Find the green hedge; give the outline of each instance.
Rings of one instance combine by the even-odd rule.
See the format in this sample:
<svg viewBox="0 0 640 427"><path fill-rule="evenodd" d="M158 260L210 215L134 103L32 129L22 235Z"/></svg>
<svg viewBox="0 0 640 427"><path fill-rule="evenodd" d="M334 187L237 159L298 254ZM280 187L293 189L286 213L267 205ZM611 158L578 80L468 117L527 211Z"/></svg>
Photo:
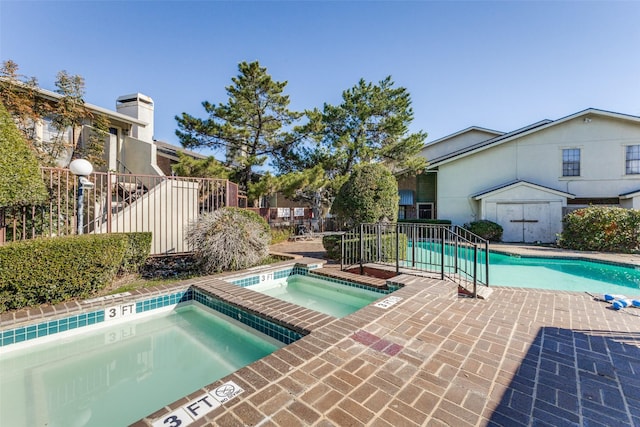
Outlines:
<svg viewBox="0 0 640 427"><path fill-rule="evenodd" d="M323 237L323 246L326 250L327 258L334 260L340 260L342 255L341 251L342 235L328 235ZM396 239L395 235L389 235L381 237L381 251L380 258L384 261L395 260L396 252ZM378 260L377 245L377 239L376 235L365 235L363 239L365 253L364 254L365 260ZM400 259L405 259L407 254L408 240L407 235L400 233L398 238L399 244L399 255ZM351 239L345 240L345 244L354 244L359 254L360 251L360 238Z"/></svg>
<svg viewBox="0 0 640 427"><path fill-rule="evenodd" d="M151 250L152 232L133 232L124 234L128 237L128 242L122 265L120 269L120 273L138 273L149 256Z"/></svg>
<svg viewBox="0 0 640 427"><path fill-rule="evenodd" d="M626 253L635 252L640 248L640 211L632 209L627 209L616 207L596 206L576 210L564 216L564 224L563 231L559 238L559 245L564 248L578 250L583 250Z"/></svg>
<svg viewBox="0 0 640 427"><path fill-rule="evenodd" d="M293 227L281 227L275 228L275 227L270 229L271 239L271 244L276 244L281 242L286 241L295 234Z"/></svg>
<svg viewBox="0 0 640 427"><path fill-rule="evenodd" d="M487 220L478 220L470 223L464 224L464 228L476 235L486 240L493 242L499 242L502 240L503 230L502 226L494 222Z"/></svg>
<svg viewBox="0 0 640 427"><path fill-rule="evenodd" d="M325 249L327 258L333 260L337 260L341 259L341 247L342 235L336 234L322 236L322 241L324 249Z"/></svg>
<svg viewBox="0 0 640 427"><path fill-rule="evenodd" d="M103 234L47 238L16 242L0 247L0 312L30 306L47 303L54 304L74 298L87 298L111 283L119 271L133 271L141 266L150 250L150 233L128 233L126 234Z"/></svg>

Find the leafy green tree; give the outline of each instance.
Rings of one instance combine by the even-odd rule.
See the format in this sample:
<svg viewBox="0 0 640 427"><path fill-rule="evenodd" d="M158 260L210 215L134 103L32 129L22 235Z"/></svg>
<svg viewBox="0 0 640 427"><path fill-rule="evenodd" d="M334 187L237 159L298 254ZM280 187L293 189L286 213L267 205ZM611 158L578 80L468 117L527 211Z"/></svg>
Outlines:
<svg viewBox="0 0 640 427"><path fill-rule="evenodd" d="M44 203L47 199L48 193L41 176L37 160L24 139L4 105L0 103L0 172L0 209L7 207L34 205Z"/></svg>
<svg viewBox="0 0 640 427"><path fill-rule="evenodd" d="M399 195L396 179L389 169L380 164L364 164L355 167L349 178L340 189L333 203L331 211L335 215L348 226L364 223L384 221L393 222L397 221Z"/></svg>
<svg viewBox="0 0 640 427"><path fill-rule="evenodd" d="M55 92L62 96L49 113L47 119L50 120L50 126L56 130L51 135L51 139L47 141L42 140L38 141L37 147L39 152L43 154L48 163L57 163L59 159L65 158L75 148L74 133L74 129L82 125L86 114L83 97L84 93L84 79L77 75L70 75L65 71L60 71L57 75Z"/></svg>
<svg viewBox="0 0 640 427"><path fill-rule="evenodd" d="M314 218L318 218L327 213L331 206L334 197L348 177L343 175L330 178L324 169L323 164L318 164L313 167L305 170L292 172L278 177L277 188L280 191L290 200L303 202L310 206L314 215Z"/></svg>
<svg viewBox="0 0 640 427"><path fill-rule="evenodd" d="M262 174L259 179L249 183L249 187L247 191L247 196L248 200L258 201L262 196L270 196L274 194L278 191L280 191L280 182L278 177L273 176L270 172L265 172L267 173Z"/></svg>
<svg viewBox="0 0 640 427"><path fill-rule="evenodd" d="M35 140L35 124L37 120L47 114L50 109L50 105L41 97L37 96L37 89L38 85L36 77L28 77L19 73L19 68L17 64L10 60L3 62L0 68L0 101L11 114L15 121L18 128L23 134L28 144Z"/></svg>
<svg viewBox="0 0 640 427"><path fill-rule="evenodd" d="M292 136L288 129L301 117L300 113L288 111L289 97L283 94L287 82L275 82L264 68L257 62L243 62L239 64L239 75L231 79L233 84L227 87L228 100L226 104L213 104L205 100L202 104L208 116L204 119L195 117L183 112L181 116L176 116L178 127L176 134L185 148L207 147L225 151L227 165L234 169L237 182L247 191L254 178L254 169L264 165L266 161L292 142Z"/></svg>
<svg viewBox="0 0 640 427"><path fill-rule="evenodd" d="M44 96L39 91L36 78L19 75L17 63L9 60L4 62L0 70L0 98L12 116L27 142L42 165L59 165L66 160L75 157L84 157L96 166L104 165L104 138L108 133L108 121L105 116L87 109L83 99L85 82L81 76L71 75L65 71L60 71L57 76L55 92L61 97L54 99ZM82 126L90 122L92 126L87 139L83 141L83 146L78 145L78 133ZM44 123L45 119L48 124L49 138L45 141L38 137L36 130L38 123Z"/></svg>
<svg viewBox="0 0 640 427"><path fill-rule="evenodd" d="M91 123L87 139L82 146L76 146L74 150L73 157L78 158L83 158L89 161L95 167L106 166L105 151L105 144L106 138L109 134L109 123L108 119L105 115L97 113L92 113L88 111L86 113L86 117L90 119Z"/></svg>

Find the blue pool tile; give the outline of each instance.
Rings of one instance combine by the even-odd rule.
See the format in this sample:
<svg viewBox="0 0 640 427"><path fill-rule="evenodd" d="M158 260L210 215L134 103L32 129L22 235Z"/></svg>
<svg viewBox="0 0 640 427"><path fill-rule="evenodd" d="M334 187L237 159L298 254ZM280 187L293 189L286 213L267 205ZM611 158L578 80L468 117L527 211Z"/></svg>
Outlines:
<svg viewBox="0 0 640 427"><path fill-rule="evenodd" d="M37 325L37 331L36 333L37 337L41 337L49 335L48 334L48 323L41 323Z"/></svg>
<svg viewBox="0 0 640 427"><path fill-rule="evenodd" d="M92 325L96 323L97 312L93 312L87 314L87 323L88 325Z"/></svg>
<svg viewBox="0 0 640 427"><path fill-rule="evenodd" d="M302 337L301 335L295 333L284 327L271 322L261 317L238 308L222 301L196 291L194 299L206 306L225 315L235 319L246 325L280 341L285 344L289 344Z"/></svg>
<svg viewBox="0 0 640 427"><path fill-rule="evenodd" d="M2 333L2 340L1 345L3 346L13 344L15 339L15 331L11 330L12 331L6 331Z"/></svg>
<svg viewBox="0 0 640 427"><path fill-rule="evenodd" d="M195 300L213 309L239 321L286 344L291 343L302 337L302 335L267 320L257 315L245 311L216 298L203 293L194 288L168 295L164 295L136 302L136 312L141 312L189 301ZM10 345L39 337L66 331L80 327L91 325L105 321L105 310L99 310L94 312L80 314L61 319L45 322L35 325L31 325L0 333L0 345ZM289 269L278 272L284 277L293 274L294 269ZM259 276L254 276L245 282L254 284L259 282Z"/></svg>

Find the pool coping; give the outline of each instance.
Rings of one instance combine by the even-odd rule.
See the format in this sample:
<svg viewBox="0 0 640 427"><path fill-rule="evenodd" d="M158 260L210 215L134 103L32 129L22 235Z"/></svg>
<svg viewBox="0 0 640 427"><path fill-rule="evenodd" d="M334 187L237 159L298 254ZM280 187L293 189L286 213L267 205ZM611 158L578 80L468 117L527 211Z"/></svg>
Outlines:
<svg viewBox="0 0 640 427"><path fill-rule="evenodd" d="M229 280L240 275L236 272L209 276L198 277L103 297L71 301L53 305L46 305L1 313L0 318L0 349L17 344L22 346L30 340L53 336L62 332L68 332L88 326L103 325L107 317L106 311L115 307L127 307L134 304L140 306L126 314L141 314L153 309L175 305L183 300L183 295L194 289L239 309L245 310L298 333L305 334L318 324L326 323L333 317L281 301L231 283ZM244 275L258 274L268 271L289 274L306 274L311 269L318 269L323 264L316 259L298 260L280 262L258 269L247 270ZM19 340L9 339L9 332L19 330L20 335L26 335ZM58 330L58 322L64 323L64 329ZM67 327L67 321L74 325ZM117 316L109 320L117 319L121 316ZM29 332L21 330L29 328Z"/></svg>
<svg viewBox="0 0 640 427"><path fill-rule="evenodd" d="M547 246L526 245L518 244L496 243L489 243L489 251L510 256L516 256L532 258L554 258L589 261L596 263L611 264L634 268L640 266L640 254L631 254L611 253L591 251L583 251L563 249Z"/></svg>

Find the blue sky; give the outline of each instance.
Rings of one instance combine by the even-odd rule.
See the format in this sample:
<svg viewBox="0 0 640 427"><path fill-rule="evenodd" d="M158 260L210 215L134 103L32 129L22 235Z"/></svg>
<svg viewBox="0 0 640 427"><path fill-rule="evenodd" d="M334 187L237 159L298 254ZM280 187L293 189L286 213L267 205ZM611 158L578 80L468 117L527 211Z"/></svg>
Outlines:
<svg viewBox="0 0 640 427"><path fill-rule="evenodd" d="M201 102L227 103L225 87L231 84L239 62L258 60L277 81L289 81L285 91L291 98L291 109L301 110L340 102L342 91L355 85L360 78L376 82L391 74L397 86L405 87L411 93L415 118L410 129L427 131L429 142L473 125L507 132L545 118L556 119L592 107L640 116L640 2L554 1L445 2L425 1L60 1L0 0L0 60L15 60L23 74L37 77L42 87L53 90L56 73L62 70L85 77L87 102L114 110L117 96L141 91L155 100L155 138L177 144L175 116L183 112L202 117Z"/></svg>

